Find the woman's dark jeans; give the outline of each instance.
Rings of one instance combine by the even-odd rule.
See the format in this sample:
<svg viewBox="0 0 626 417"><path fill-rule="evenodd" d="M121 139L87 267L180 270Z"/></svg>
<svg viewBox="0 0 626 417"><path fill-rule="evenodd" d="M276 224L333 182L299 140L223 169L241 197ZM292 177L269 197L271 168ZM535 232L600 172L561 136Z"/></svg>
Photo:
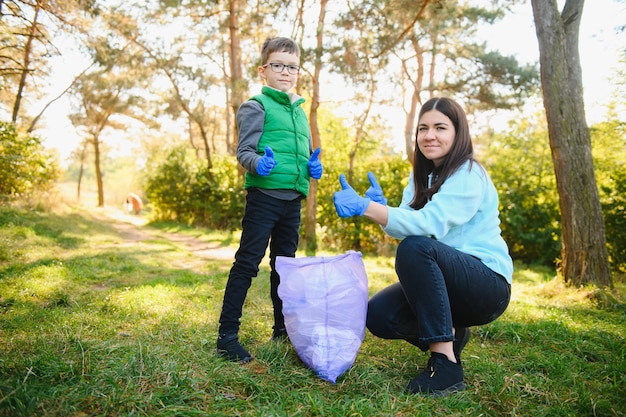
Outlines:
<svg viewBox="0 0 626 417"><path fill-rule="evenodd" d="M367 319L367 327L376 336L387 339L403 339L426 351L430 343L454 341L452 329L485 324L494 320L504 312L510 301L510 284L500 275L490 269L478 259L431 238L419 236L412 236L404 239L398 246L396 257L396 272L400 281L376 293L369 301Z"/></svg>
<svg viewBox="0 0 626 417"><path fill-rule="evenodd" d="M301 199L291 200L281 200L267 195L256 189L250 189L246 196L246 204L244 216L242 222L242 233L239 248L235 255L235 260L230 271L224 295L223 305L220 319L219 334L238 333L243 305L253 277L257 276L259 269L259 265L265 255L268 244L270 248L270 291L274 312L274 328L284 328L284 317L282 313L282 302L278 296L277 291L280 279L275 269L276 256L294 257L298 247L300 221L301 217Z"/></svg>

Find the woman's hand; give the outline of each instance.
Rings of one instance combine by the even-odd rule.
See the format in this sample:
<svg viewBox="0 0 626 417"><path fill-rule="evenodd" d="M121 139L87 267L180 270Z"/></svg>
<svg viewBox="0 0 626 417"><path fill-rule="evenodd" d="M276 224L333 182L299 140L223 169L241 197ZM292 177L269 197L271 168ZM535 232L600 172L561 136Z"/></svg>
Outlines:
<svg viewBox="0 0 626 417"><path fill-rule="evenodd" d="M359 196L356 192L348 183L344 174L340 174L339 180L342 190L335 193L333 199L338 216L343 218L358 215L362 216L365 212L371 202L371 198L366 198Z"/></svg>
<svg viewBox="0 0 626 417"><path fill-rule="evenodd" d="M373 173L368 171L368 178L371 185L365 193L365 197L369 198L373 201L383 205L387 205L387 198L384 197L382 189L378 183Z"/></svg>

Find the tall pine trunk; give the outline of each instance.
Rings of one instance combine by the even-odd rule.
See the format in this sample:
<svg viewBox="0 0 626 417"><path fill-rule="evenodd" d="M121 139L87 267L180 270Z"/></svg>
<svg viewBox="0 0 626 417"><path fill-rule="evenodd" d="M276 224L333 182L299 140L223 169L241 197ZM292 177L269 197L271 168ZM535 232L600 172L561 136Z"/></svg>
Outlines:
<svg viewBox="0 0 626 417"><path fill-rule="evenodd" d="M104 207L104 196L103 179L101 167L101 159L100 144L99 135L94 135L93 140L94 154L95 170L97 186L98 203L98 207Z"/></svg>
<svg viewBox="0 0 626 417"><path fill-rule="evenodd" d="M321 146L321 141L319 129L317 121L317 111L320 104L319 79L322 67L323 40L324 24L326 10L327 0L320 0L320 10L317 29L317 41L315 53L315 58L314 73L312 81L313 87L313 91L309 119L311 131L313 150ZM317 180L311 179L309 194L306 201L306 205L304 223L304 241L305 251L307 255L315 255L317 248L316 226L317 222ZM323 156L321 152L319 157Z"/></svg>
<svg viewBox="0 0 626 417"><path fill-rule="evenodd" d="M602 286L612 286L603 219L592 159L590 135L586 121L583 98L582 75L578 46L579 30L584 0L567 0L563 12L559 14L557 0L532 0L532 5L540 54L541 81L549 134L549 138L556 179L561 214L562 244L560 272L567 283L577 285L592 283Z"/></svg>

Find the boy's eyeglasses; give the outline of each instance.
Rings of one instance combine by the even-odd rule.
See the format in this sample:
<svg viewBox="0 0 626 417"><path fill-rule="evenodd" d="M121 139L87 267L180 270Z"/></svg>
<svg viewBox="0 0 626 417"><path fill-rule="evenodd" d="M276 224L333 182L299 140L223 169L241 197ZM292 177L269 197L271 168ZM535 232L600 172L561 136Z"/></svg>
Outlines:
<svg viewBox="0 0 626 417"><path fill-rule="evenodd" d="M297 75L298 74L301 67L296 65L287 65L279 63L269 63L264 65L261 67L265 68L269 66L273 72L278 73L279 73L283 72L284 68L287 68L288 72L293 75Z"/></svg>

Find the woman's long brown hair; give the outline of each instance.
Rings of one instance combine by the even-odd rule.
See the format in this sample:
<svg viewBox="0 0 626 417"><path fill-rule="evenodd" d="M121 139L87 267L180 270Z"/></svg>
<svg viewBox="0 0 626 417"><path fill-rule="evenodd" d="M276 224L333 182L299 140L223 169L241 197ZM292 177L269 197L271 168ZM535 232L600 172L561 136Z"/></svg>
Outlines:
<svg viewBox="0 0 626 417"><path fill-rule="evenodd" d="M439 189L445 180L467 161L475 162L472 143L466 114L460 105L451 99L443 97L436 97L428 100L421 108L418 119L418 125L424 113L435 109L447 116L453 123L455 130L455 137L449 153L439 167L435 167L434 162L426 158L419 148L416 140L420 129L416 127L416 139L413 168L413 175L415 190L414 197L410 204L413 209L421 209ZM428 176L433 173L433 180L429 187Z"/></svg>

